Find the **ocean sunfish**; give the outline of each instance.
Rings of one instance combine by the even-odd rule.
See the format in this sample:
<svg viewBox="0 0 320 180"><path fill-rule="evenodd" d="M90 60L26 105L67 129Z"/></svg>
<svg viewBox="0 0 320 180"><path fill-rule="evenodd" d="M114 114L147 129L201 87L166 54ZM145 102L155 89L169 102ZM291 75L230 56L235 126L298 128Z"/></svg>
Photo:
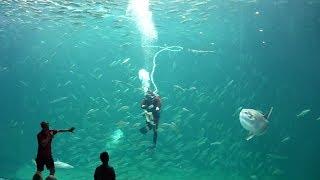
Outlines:
<svg viewBox="0 0 320 180"><path fill-rule="evenodd" d="M105 148L110 150L111 149L115 149L117 146L121 141L121 140L124 136L124 134L122 130L120 129L118 129L114 131L111 135L109 139L106 144Z"/></svg>
<svg viewBox="0 0 320 180"><path fill-rule="evenodd" d="M62 162L58 160L54 162L55 168L60 169L70 169L74 168L72 165ZM32 160L35 165L36 165L36 161L34 160Z"/></svg>
<svg viewBox="0 0 320 180"><path fill-rule="evenodd" d="M56 168L65 169L70 169L74 168L72 165L62 162L58 160L54 162L54 164Z"/></svg>
<svg viewBox="0 0 320 180"><path fill-rule="evenodd" d="M245 129L250 132L249 133L248 138L247 136L246 140L249 140L255 136L258 136L264 134L266 131L267 130L269 121L268 120L272 112L273 108L272 106L267 116L264 115L260 112L256 110L252 109L242 109L240 112L239 117L240 123L244 129Z"/></svg>

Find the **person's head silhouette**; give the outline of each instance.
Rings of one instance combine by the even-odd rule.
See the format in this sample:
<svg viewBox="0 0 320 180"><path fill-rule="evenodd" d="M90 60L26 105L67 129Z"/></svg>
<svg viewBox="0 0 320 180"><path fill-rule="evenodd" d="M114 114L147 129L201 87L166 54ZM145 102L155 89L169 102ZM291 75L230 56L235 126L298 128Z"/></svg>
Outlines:
<svg viewBox="0 0 320 180"><path fill-rule="evenodd" d="M109 158L109 154L105 151L106 152L102 152L100 155L100 159L103 164L108 164Z"/></svg>

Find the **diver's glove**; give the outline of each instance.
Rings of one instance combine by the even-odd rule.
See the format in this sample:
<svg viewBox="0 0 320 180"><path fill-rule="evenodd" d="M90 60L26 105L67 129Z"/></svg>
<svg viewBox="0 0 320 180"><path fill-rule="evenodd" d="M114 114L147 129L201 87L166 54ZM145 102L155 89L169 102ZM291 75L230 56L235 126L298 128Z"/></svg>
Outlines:
<svg viewBox="0 0 320 180"><path fill-rule="evenodd" d="M158 107L156 107L156 111L159 111L161 109Z"/></svg>

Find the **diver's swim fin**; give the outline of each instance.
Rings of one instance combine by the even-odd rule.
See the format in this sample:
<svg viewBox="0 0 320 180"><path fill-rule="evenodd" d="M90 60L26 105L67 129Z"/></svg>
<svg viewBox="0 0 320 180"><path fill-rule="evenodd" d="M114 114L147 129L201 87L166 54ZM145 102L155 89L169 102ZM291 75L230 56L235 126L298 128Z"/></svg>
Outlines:
<svg viewBox="0 0 320 180"><path fill-rule="evenodd" d="M142 127L142 129L141 127L139 131L143 134L146 134L148 131L147 127Z"/></svg>

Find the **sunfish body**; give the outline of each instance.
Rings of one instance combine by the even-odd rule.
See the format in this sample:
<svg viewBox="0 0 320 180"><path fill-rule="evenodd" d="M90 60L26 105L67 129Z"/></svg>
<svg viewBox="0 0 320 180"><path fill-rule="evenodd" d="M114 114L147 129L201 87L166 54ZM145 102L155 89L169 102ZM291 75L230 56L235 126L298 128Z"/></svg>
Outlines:
<svg viewBox="0 0 320 180"><path fill-rule="evenodd" d="M106 149L112 150L110 149L115 149L117 146L121 141L121 140L124 136L124 134L122 130L120 129L115 130L112 134L111 133L110 139L106 144Z"/></svg>
<svg viewBox="0 0 320 180"><path fill-rule="evenodd" d="M264 134L266 131L267 130L269 121L268 120L270 116L273 109L274 108L271 108L267 116L264 115L260 112L256 110L252 109L242 109L240 112L239 117L240 123L244 129L245 129L250 132L249 133L248 138L247 136L246 140L249 140L255 136L258 136Z"/></svg>
<svg viewBox="0 0 320 180"><path fill-rule="evenodd" d="M65 169L70 169L75 168L73 166L66 163L62 162L58 160L55 162L54 163L54 164L56 168Z"/></svg>
<svg viewBox="0 0 320 180"><path fill-rule="evenodd" d="M58 160L54 162L55 168L64 169L70 169L74 168L72 165L62 162ZM36 166L36 164L35 160L32 160L32 161Z"/></svg>

